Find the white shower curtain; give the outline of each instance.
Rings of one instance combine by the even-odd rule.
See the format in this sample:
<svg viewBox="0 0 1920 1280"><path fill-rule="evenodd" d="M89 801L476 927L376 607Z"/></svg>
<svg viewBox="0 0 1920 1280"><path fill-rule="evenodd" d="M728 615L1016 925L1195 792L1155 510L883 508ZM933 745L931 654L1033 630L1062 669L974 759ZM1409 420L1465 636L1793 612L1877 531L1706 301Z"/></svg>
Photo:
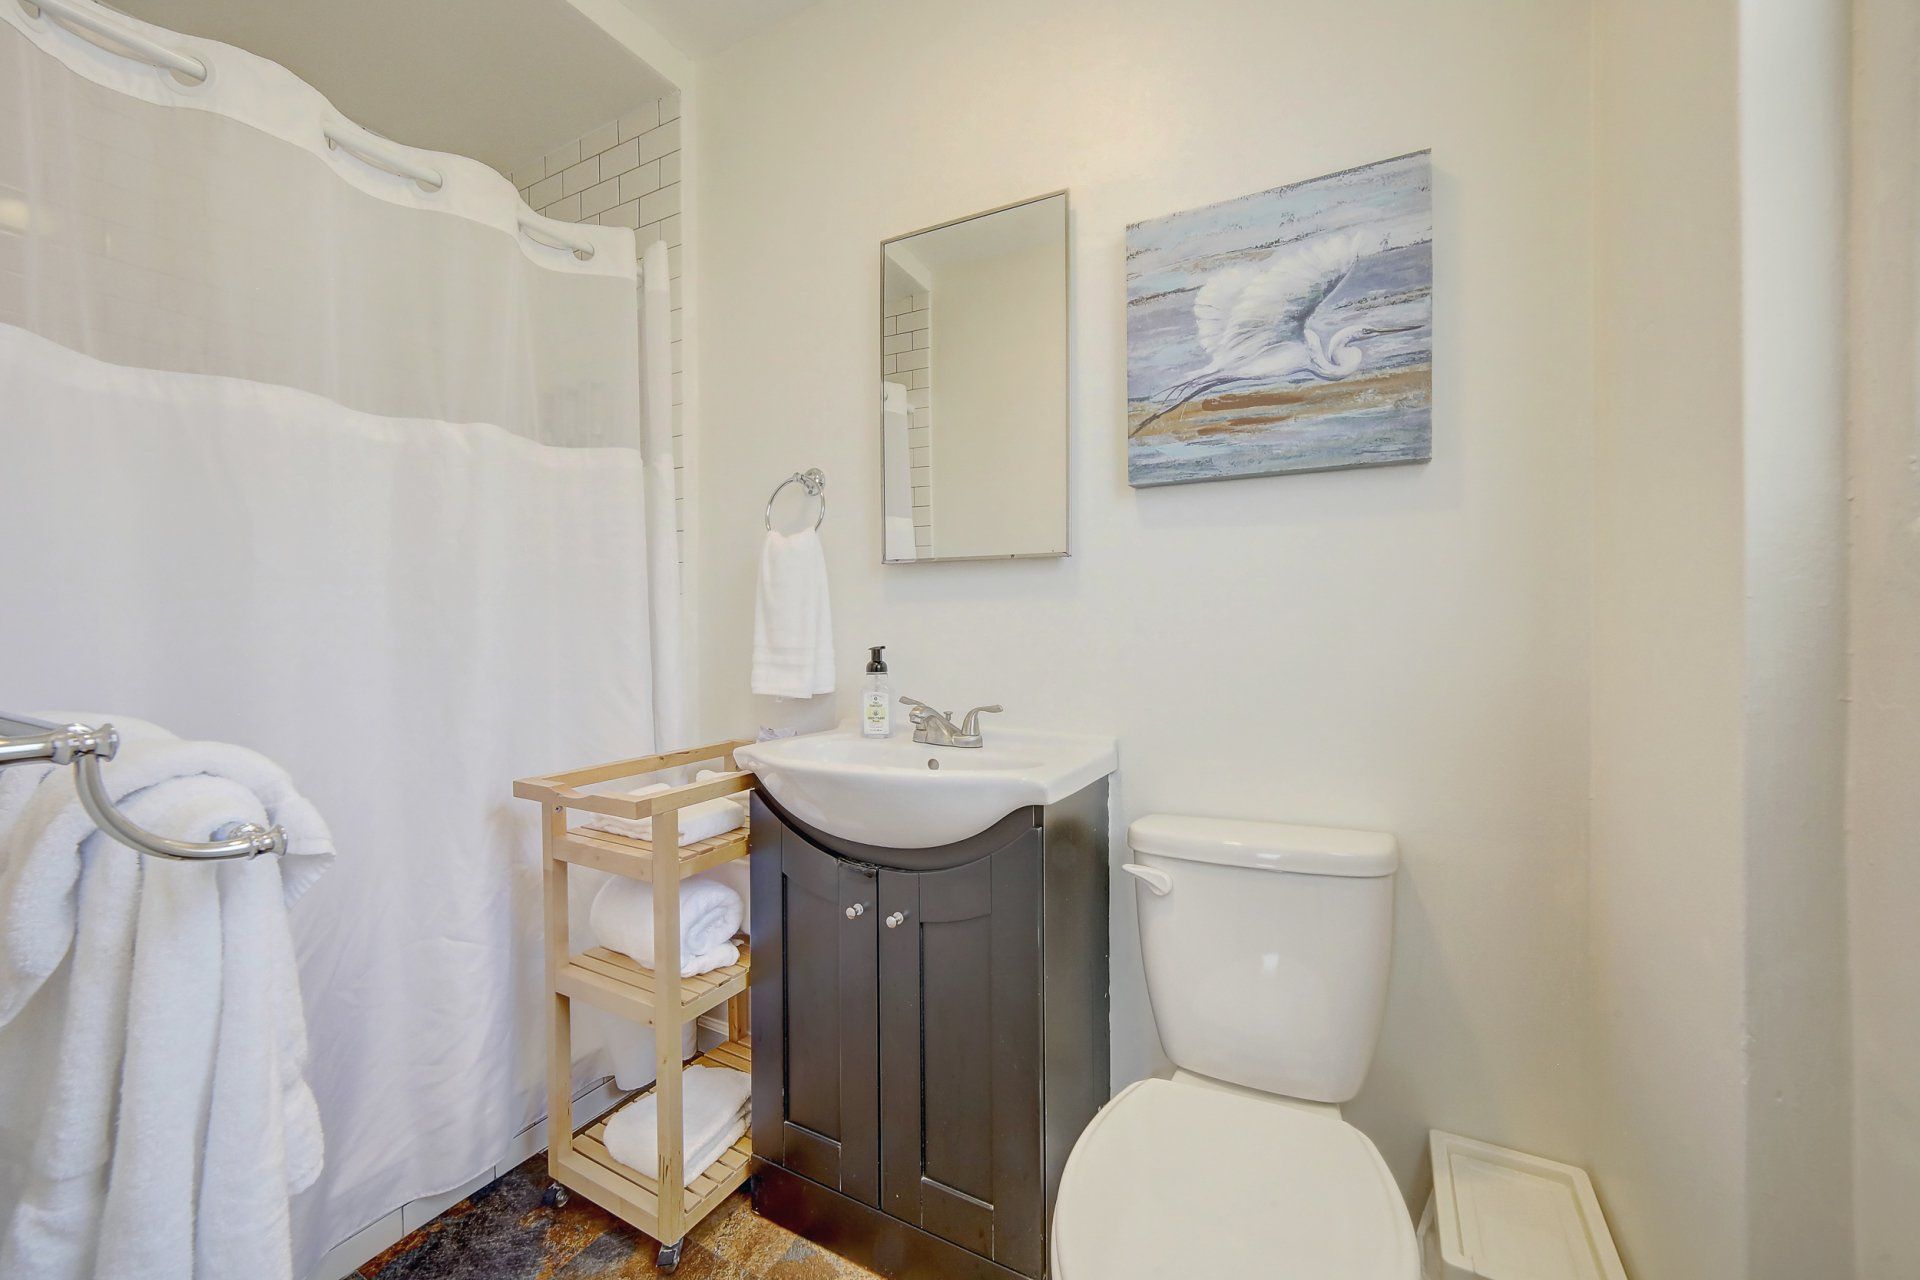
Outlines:
<svg viewBox="0 0 1920 1280"><path fill-rule="evenodd" d="M643 448L634 237L624 229L546 224L520 204L510 183L474 161L386 146L442 178L436 191L355 156L374 142L284 69L239 51L99 11L107 21L206 64L206 82L190 85L8 1L0 13L0 707L109 707L190 736L243 743L283 763L333 826L340 861L294 913L318 1097L328 1142L326 1174L294 1203L295 1268L405 1201L456 1186L496 1162L510 1138L542 1112L542 984L536 815L508 795L512 778L650 749L677 675L654 664L673 655L673 566L670 447ZM523 226L583 243L591 257L537 243ZM668 434L664 398L644 437Z"/></svg>

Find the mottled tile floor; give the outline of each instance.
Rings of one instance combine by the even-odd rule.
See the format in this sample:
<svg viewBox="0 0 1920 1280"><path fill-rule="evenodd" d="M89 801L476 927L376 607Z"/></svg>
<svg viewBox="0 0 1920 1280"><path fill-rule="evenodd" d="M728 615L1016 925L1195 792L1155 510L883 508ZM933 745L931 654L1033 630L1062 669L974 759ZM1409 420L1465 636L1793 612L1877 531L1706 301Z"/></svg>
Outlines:
<svg viewBox="0 0 1920 1280"><path fill-rule="evenodd" d="M544 1155L537 1155L453 1207L360 1268L350 1280L641 1280L662 1275L654 1265L655 1243L576 1193L563 1210L541 1204L548 1177ZM755 1215L744 1192L736 1194L688 1234L676 1280L877 1280L872 1274Z"/></svg>

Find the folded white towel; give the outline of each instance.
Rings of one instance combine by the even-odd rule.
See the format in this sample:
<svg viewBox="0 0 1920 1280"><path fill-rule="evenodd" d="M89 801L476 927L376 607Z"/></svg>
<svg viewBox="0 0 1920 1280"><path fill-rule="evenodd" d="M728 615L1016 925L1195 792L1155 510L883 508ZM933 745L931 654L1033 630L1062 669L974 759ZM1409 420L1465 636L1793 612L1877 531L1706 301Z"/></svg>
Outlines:
<svg viewBox="0 0 1920 1280"><path fill-rule="evenodd" d="M746 824L749 819L749 805L743 800L730 795L686 807L678 814L678 839L682 846L725 833ZM595 814L582 821L580 827L651 841L653 824L651 818L631 819ZM656 783L625 793L634 798L645 798L671 789L668 783ZM696 781L703 781L720 776L717 771L703 770L697 774Z"/></svg>
<svg viewBox="0 0 1920 1280"><path fill-rule="evenodd" d="M121 1275L184 1280L287 1277L291 1271L287 1200L318 1178L323 1158L319 1117L305 1078L307 1043L286 907L334 857L326 826L276 765L240 748L178 740L144 723L111 716L123 737L121 752L105 773L110 792L134 822L167 837L207 841L233 822L283 823L292 849L286 858L215 864L170 863L137 854L92 829L65 770L23 765L0 784L0 1058L11 1059L19 1037L57 1060L43 1087L0 1092L0 1157L16 1172L18 1192L0 1237L0 1274L68 1280ZM99 723L101 716L46 717Z"/></svg>
<svg viewBox="0 0 1920 1280"><path fill-rule="evenodd" d="M748 1074L728 1068L698 1065L687 1068L682 1074L683 1156L683 1182L689 1185L746 1132L751 1083ZM604 1144L616 1160L648 1174L658 1169L658 1107L656 1095L651 1092L623 1106L608 1122L604 1131Z"/></svg>
<svg viewBox="0 0 1920 1280"><path fill-rule="evenodd" d="M744 1111L725 1130L715 1133L710 1141L697 1149L689 1148L683 1158L684 1165L696 1171L692 1177L684 1180L689 1183L703 1173L747 1132L749 1125L748 1114Z"/></svg>
<svg viewBox="0 0 1920 1280"><path fill-rule="evenodd" d="M828 580L822 543L816 531L808 529L791 535L769 530L763 545L757 591L751 685L753 693L800 699L834 691L835 676Z"/></svg>
<svg viewBox="0 0 1920 1280"><path fill-rule="evenodd" d="M741 897L733 889L708 876L696 875L680 882L680 933L681 977L689 977L737 962L740 952L732 940L741 928L744 913ZM599 945L623 953L650 970L655 967L653 897L651 883L615 875L596 894L590 910L589 927Z"/></svg>

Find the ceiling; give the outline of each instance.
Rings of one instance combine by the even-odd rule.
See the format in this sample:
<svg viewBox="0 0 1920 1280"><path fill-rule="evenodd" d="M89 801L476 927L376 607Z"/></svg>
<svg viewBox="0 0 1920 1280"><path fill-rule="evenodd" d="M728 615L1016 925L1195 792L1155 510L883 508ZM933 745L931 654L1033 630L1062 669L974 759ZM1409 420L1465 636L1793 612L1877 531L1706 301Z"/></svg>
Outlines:
<svg viewBox="0 0 1920 1280"><path fill-rule="evenodd" d="M624 0L622 2L688 55L697 59L711 57L757 31L773 25L816 0Z"/></svg>
<svg viewBox="0 0 1920 1280"><path fill-rule="evenodd" d="M160 26L233 44L282 64L324 93L350 119L401 143L469 155L504 171L611 120L647 100L672 92L674 87L565 0L109 0L113 7ZM672 10L703 39L728 38L728 33L795 8L805 0L625 0L645 18L649 9ZM658 26L674 43L663 13Z"/></svg>

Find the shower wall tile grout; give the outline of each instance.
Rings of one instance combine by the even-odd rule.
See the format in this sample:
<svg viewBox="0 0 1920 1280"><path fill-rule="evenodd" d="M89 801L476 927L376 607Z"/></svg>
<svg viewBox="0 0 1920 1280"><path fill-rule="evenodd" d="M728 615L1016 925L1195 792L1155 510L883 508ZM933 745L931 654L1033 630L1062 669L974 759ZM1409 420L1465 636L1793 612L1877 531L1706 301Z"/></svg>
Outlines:
<svg viewBox="0 0 1920 1280"><path fill-rule="evenodd" d="M917 556L933 557L934 430L932 400L932 295L922 289L884 302L882 324L882 378L899 384L906 391L909 407L910 478L913 531Z"/></svg>

